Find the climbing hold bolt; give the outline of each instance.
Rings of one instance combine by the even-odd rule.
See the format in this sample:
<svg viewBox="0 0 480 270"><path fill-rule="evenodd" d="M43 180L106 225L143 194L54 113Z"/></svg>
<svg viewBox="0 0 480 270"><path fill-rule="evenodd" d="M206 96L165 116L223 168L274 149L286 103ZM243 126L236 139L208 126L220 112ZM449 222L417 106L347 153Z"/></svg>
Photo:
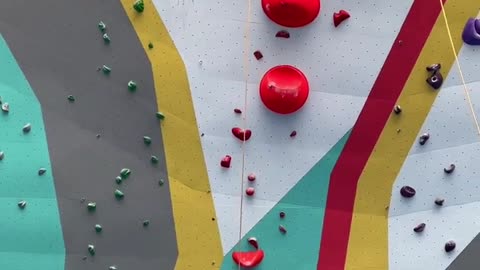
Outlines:
<svg viewBox="0 0 480 270"><path fill-rule="evenodd" d="M136 90L137 86L136 82L132 80L130 80L127 84L129 90L133 92L134 91Z"/></svg>
<svg viewBox="0 0 480 270"><path fill-rule="evenodd" d="M88 250L89 254L93 256L94 254L95 256L95 246L91 244L88 245Z"/></svg>
<svg viewBox="0 0 480 270"><path fill-rule="evenodd" d="M471 45L480 45L480 19L474 18L469 18L467 21L462 34L462 38L465 43Z"/></svg>
<svg viewBox="0 0 480 270"><path fill-rule="evenodd" d="M105 65L103 65L102 68L102 72L107 75L111 73L111 68Z"/></svg>
<svg viewBox="0 0 480 270"><path fill-rule="evenodd" d="M455 164L450 164L448 167L444 168L444 172L448 174L452 173L455 169L456 168Z"/></svg>
<svg viewBox="0 0 480 270"><path fill-rule="evenodd" d="M285 227L281 225L279 225L279 231L284 234L288 232L287 231Z"/></svg>
<svg viewBox="0 0 480 270"><path fill-rule="evenodd" d="M255 192L255 189L252 187L248 187L245 192L247 196L253 196Z"/></svg>
<svg viewBox="0 0 480 270"><path fill-rule="evenodd" d="M349 18L350 18L350 14L347 11L343 10L338 11L340 12L336 12L333 14L333 18L334 26L336 27L342 23L344 21Z"/></svg>
<svg viewBox="0 0 480 270"><path fill-rule="evenodd" d="M420 145L424 145L429 139L430 137L429 133L425 133L421 135L419 139L419 141Z"/></svg>
<svg viewBox="0 0 480 270"><path fill-rule="evenodd" d="M281 30L277 32L275 36L275 37L282 38L288 38L286 39L290 38L290 35L288 31L285 30Z"/></svg>
<svg viewBox="0 0 480 270"><path fill-rule="evenodd" d="M152 155L150 159L151 163L154 164L158 164L159 160L159 158L157 156L153 155Z"/></svg>
<svg viewBox="0 0 480 270"><path fill-rule="evenodd" d="M408 186L404 186L400 189L400 193L403 197L408 198L409 198L413 197L416 193L415 189L412 187Z"/></svg>
<svg viewBox="0 0 480 270"><path fill-rule="evenodd" d="M102 21L101 20L98 24L98 27L101 32L104 32L106 29L106 24Z"/></svg>
<svg viewBox="0 0 480 270"><path fill-rule="evenodd" d="M40 175L40 176L45 174L47 170L44 168L40 168L38 171L38 175Z"/></svg>
<svg viewBox="0 0 480 270"><path fill-rule="evenodd" d="M149 226L150 222L149 220L144 220L142 224L143 224L144 228L145 227Z"/></svg>
<svg viewBox="0 0 480 270"><path fill-rule="evenodd" d="M231 164L232 157L228 155L227 155L223 157L221 161L220 165L225 168L230 168L230 164Z"/></svg>
<svg viewBox="0 0 480 270"><path fill-rule="evenodd" d="M291 132L290 135L291 138L295 137L297 134L297 133L295 130Z"/></svg>
<svg viewBox="0 0 480 270"><path fill-rule="evenodd" d="M27 202L23 200L17 203L17 204L20 209L24 209L26 206Z"/></svg>
<svg viewBox="0 0 480 270"><path fill-rule="evenodd" d="M103 39L106 44L110 43L111 41L111 40L108 34L106 33L105 32L102 36Z"/></svg>
<svg viewBox="0 0 480 270"><path fill-rule="evenodd" d="M440 74L441 64L437 63L439 64L433 64L427 67L426 66L427 71L431 73L430 77L427 78L426 82L434 89L439 89L443 83L443 77L441 73Z"/></svg>
<svg viewBox="0 0 480 270"><path fill-rule="evenodd" d="M394 109L394 113L396 114L400 114L402 112L402 108L398 105L395 105Z"/></svg>
<svg viewBox="0 0 480 270"><path fill-rule="evenodd" d="M443 199L438 198L436 199L435 199L434 203L438 206L442 206L443 205L445 200Z"/></svg>
<svg viewBox="0 0 480 270"><path fill-rule="evenodd" d="M120 200L121 199L125 198L124 197L124 193L121 191L117 189L116 189L114 193L115 197Z"/></svg>
<svg viewBox="0 0 480 270"><path fill-rule="evenodd" d="M160 112L156 112L156 115L157 119L164 120L162 119L166 119L165 118L164 114Z"/></svg>
<svg viewBox="0 0 480 270"><path fill-rule="evenodd" d="M415 226L413 230L418 233L423 232L426 226L426 224L425 223L421 223L419 224L416 226Z"/></svg>
<svg viewBox="0 0 480 270"><path fill-rule="evenodd" d="M115 181L117 184L121 184L123 180L121 176L117 176L115 179Z"/></svg>
<svg viewBox="0 0 480 270"><path fill-rule="evenodd" d="M99 233L100 232L103 230L102 226L100 224L96 224L95 227L95 231Z"/></svg>
<svg viewBox="0 0 480 270"><path fill-rule="evenodd" d="M124 179L128 178L131 173L131 170L127 168L123 168L120 172L120 175L122 179Z"/></svg>
<svg viewBox="0 0 480 270"><path fill-rule="evenodd" d="M8 103L4 103L2 104L1 105L1 109L4 113L8 113L10 108L9 109L9 105Z"/></svg>
<svg viewBox="0 0 480 270"><path fill-rule="evenodd" d="M26 133L30 132L31 130L31 124L29 123L25 125L22 129L23 132Z"/></svg>
<svg viewBox="0 0 480 270"><path fill-rule="evenodd" d="M75 101L75 97L72 95L68 95L67 98L68 101L73 102Z"/></svg>
<svg viewBox="0 0 480 270"><path fill-rule="evenodd" d="M5 155L3 151L0 151L0 161L4 159Z"/></svg>
<svg viewBox="0 0 480 270"><path fill-rule="evenodd" d="M446 242L445 245L445 250L447 253L453 251L455 249L456 245L456 243L455 242L451 240L451 241Z"/></svg>
<svg viewBox="0 0 480 270"><path fill-rule="evenodd" d="M143 139L145 145L150 145L152 141L152 139L148 136L144 136Z"/></svg>
<svg viewBox="0 0 480 270"><path fill-rule="evenodd" d="M247 177L248 181L252 182L256 180L256 175L254 173L250 173Z"/></svg>
<svg viewBox="0 0 480 270"><path fill-rule="evenodd" d="M258 50L254 52L254 55L257 60L259 60L263 58L263 54L259 51Z"/></svg>
<svg viewBox="0 0 480 270"><path fill-rule="evenodd" d="M87 209L90 211L95 211L96 209L96 203L94 202L89 202L87 205Z"/></svg>
<svg viewBox="0 0 480 270"><path fill-rule="evenodd" d="M142 13L144 10L144 1L142 0L137 0L136 2L135 0L133 7L138 13Z"/></svg>
<svg viewBox="0 0 480 270"><path fill-rule="evenodd" d="M243 129L238 127L234 127L233 129L232 127L232 134L238 139L242 141L248 141L252 134L251 130L247 129Z"/></svg>

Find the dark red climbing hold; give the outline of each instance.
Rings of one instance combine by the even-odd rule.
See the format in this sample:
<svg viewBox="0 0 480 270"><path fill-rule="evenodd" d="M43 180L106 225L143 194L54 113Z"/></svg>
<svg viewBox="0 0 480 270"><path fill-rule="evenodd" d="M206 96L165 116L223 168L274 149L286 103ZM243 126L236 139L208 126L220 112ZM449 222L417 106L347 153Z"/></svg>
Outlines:
<svg viewBox="0 0 480 270"><path fill-rule="evenodd" d="M232 134L237 138L242 141L246 141L250 138L252 134L251 130L247 129L242 129L237 127L233 127L235 128L232 128Z"/></svg>
<svg viewBox="0 0 480 270"><path fill-rule="evenodd" d="M249 237L251 238L247 238L249 239L247 240L249 244L257 250L258 250L259 246L257 239L254 237Z"/></svg>
<svg viewBox="0 0 480 270"><path fill-rule="evenodd" d="M278 31L275 36L279 38L286 38L286 39L290 38L290 36L289 32L288 32L285 30L280 30L282 31Z"/></svg>
<svg viewBox="0 0 480 270"><path fill-rule="evenodd" d="M279 214L280 218L284 218L285 216L285 212L280 212Z"/></svg>
<svg viewBox="0 0 480 270"><path fill-rule="evenodd" d="M445 245L445 250L447 253L453 251L455 249L456 245L457 244L453 241L448 241Z"/></svg>
<svg viewBox="0 0 480 270"><path fill-rule="evenodd" d="M480 19L473 18L469 18L467 21L462 34L462 38L465 43L471 45L480 45Z"/></svg>
<svg viewBox="0 0 480 270"><path fill-rule="evenodd" d="M256 180L256 175L254 173L250 173L247 178L248 180L248 181L252 182Z"/></svg>
<svg viewBox="0 0 480 270"><path fill-rule="evenodd" d="M406 198L410 198L414 196L416 193L415 189L413 187L407 186L403 186L400 190L401 195Z"/></svg>
<svg viewBox="0 0 480 270"><path fill-rule="evenodd" d="M350 18L350 14L347 11L343 10L338 11L340 12L336 12L333 14L333 18L334 26L336 27L342 23L344 21L349 18Z"/></svg>
<svg viewBox="0 0 480 270"><path fill-rule="evenodd" d="M414 227L413 231L414 229L414 232L420 233L418 232L423 232L426 226L426 224L425 223L421 223L415 227Z"/></svg>
<svg viewBox="0 0 480 270"><path fill-rule="evenodd" d="M257 60L259 60L263 58L263 54L259 51L258 50L254 52L254 55Z"/></svg>
<svg viewBox="0 0 480 270"><path fill-rule="evenodd" d="M227 155L226 156L222 158L220 165L225 168L230 168L231 160L232 159L231 156Z"/></svg>
<svg viewBox="0 0 480 270"><path fill-rule="evenodd" d="M307 79L303 73L298 69L292 66L286 65L282 65L274 67L265 73L260 83L260 97L265 106L272 111L281 114L288 114L298 111L305 103L309 95L309 84Z"/></svg>
<svg viewBox="0 0 480 270"><path fill-rule="evenodd" d="M279 226L279 230L282 234L286 234L287 232L286 228L284 226L280 225Z"/></svg>
<svg viewBox="0 0 480 270"><path fill-rule="evenodd" d="M290 137L292 137L292 138L296 136L297 134L297 133L295 130L290 133Z"/></svg>
<svg viewBox="0 0 480 270"><path fill-rule="evenodd" d="M248 187L245 192L247 196L253 196L255 192L255 189L252 187Z"/></svg>
<svg viewBox="0 0 480 270"><path fill-rule="evenodd" d="M235 107L234 112L237 114L241 114L242 112L240 109L236 108Z"/></svg>
<svg viewBox="0 0 480 270"><path fill-rule="evenodd" d="M269 19L278 24L287 27L301 27L306 25L314 21L319 14L321 5L320 0L262 0L262 6L263 10Z"/></svg>

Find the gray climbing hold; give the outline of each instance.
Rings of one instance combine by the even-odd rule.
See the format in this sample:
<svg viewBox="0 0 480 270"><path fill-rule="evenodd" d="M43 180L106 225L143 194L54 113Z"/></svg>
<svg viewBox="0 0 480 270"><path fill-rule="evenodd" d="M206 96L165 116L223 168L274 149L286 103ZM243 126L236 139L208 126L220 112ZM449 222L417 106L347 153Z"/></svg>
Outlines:
<svg viewBox="0 0 480 270"><path fill-rule="evenodd" d="M81 203L84 203L86 200L86 198L82 197L80 200Z"/></svg>
<svg viewBox="0 0 480 270"><path fill-rule="evenodd" d="M8 113L10 109L9 105L8 103L5 103L1 104L1 109L4 113Z"/></svg>
<svg viewBox="0 0 480 270"><path fill-rule="evenodd" d="M163 186L165 182L164 179L160 179L158 182L159 185L162 186Z"/></svg>
<svg viewBox="0 0 480 270"><path fill-rule="evenodd" d="M143 140L146 145L150 145L152 141L152 140L149 136L145 136L144 135Z"/></svg>
<svg viewBox="0 0 480 270"><path fill-rule="evenodd" d="M115 179L115 181L117 184L121 184L123 180L121 176L117 176Z"/></svg>
<svg viewBox="0 0 480 270"><path fill-rule="evenodd" d="M111 267L110 265L108 269L111 270L117 270L117 267L113 265Z"/></svg>
<svg viewBox="0 0 480 270"><path fill-rule="evenodd" d="M23 132L26 133L30 132L31 130L31 124L29 123L25 125L22 129Z"/></svg>
<svg viewBox="0 0 480 270"><path fill-rule="evenodd" d="M38 171L38 175L40 175L40 176L45 174L47 170L44 168L40 168Z"/></svg>
<svg viewBox="0 0 480 270"><path fill-rule="evenodd" d="M4 159L5 155L3 151L0 151L0 161Z"/></svg>
<svg viewBox="0 0 480 270"><path fill-rule="evenodd" d="M94 202L89 202L87 205L87 209L90 211L95 211L96 209L96 203Z"/></svg>
<svg viewBox="0 0 480 270"><path fill-rule="evenodd" d="M160 112L156 112L156 115L157 119L164 120L162 119L166 119L165 118L164 114Z"/></svg>
<svg viewBox="0 0 480 270"><path fill-rule="evenodd" d="M128 178L131 173L131 170L127 168L123 168L120 172L120 175L122 179L124 179Z"/></svg>
<svg viewBox="0 0 480 270"><path fill-rule="evenodd" d="M106 33L104 33L102 37L105 43L108 43L106 44L110 43L111 40L108 34Z"/></svg>
<svg viewBox="0 0 480 270"><path fill-rule="evenodd" d="M150 222L149 220L144 220L143 223L144 228L145 227L149 226Z"/></svg>
<svg viewBox="0 0 480 270"><path fill-rule="evenodd" d="M124 193L121 191L117 189L118 190L115 190L114 194L117 199L123 199L124 197Z"/></svg>
<svg viewBox="0 0 480 270"><path fill-rule="evenodd" d="M133 92L134 91L137 89L137 85L135 81L132 80L128 82L127 85L129 90Z"/></svg>
<svg viewBox="0 0 480 270"><path fill-rule="evenodd" d="M103 73L107 75L110 74L111 70L111 68L105 65L103 65L102 68Z"/></svg>
<svg viewBox="0 0 480 270"><path fill-rule="evenodd" d="M88 251L92 256L95 255L96 249L95 251L95 246L91 244L89 244L88 247Z"/></svg>
<svg viewBox="0 0 480 270"><path fill-rule="evenodd" d="M72 95L68 95L67 97L68 101L73 102L75 101L75 97Z"/></svg>
<svg viewBox="0 0 480 270"><path fill-rule="evenodd" d="M151 163L153 164L157 164L159 161L158 157L154 155L152 155L150 161L151 159Z"/></svg>
<svg viewBox="0 0 480 270"><path fill-rule="evenodd" d="M106 29L106 24L102 21L101 20L98 24L98 27L101 32L104 32Z"/></svg>
<svg viewBox="0 0 480 270"><path fill-rule="evenodd" d="M99 233L100 232L103 230L102 226L100 224L96 224L95 227L95 231Z"/></svg>
<svg viewBox="0 0 480 270"><path fill-rule="evenodd" d="M24 209L26 206L27 202L23 200L17 203L17 204L20 209Z"/></svg>

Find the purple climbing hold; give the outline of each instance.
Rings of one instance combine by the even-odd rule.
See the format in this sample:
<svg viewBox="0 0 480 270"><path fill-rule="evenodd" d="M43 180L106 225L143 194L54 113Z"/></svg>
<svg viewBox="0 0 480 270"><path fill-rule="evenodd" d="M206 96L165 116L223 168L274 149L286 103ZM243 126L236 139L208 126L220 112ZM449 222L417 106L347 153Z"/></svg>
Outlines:
<svg viewBox="0 0 480 270"><path fill-rule="evenodd" d="M415 189L412 187L408 186L404 186L400 189L400 193L403 197L408 198L409 198L413 197L416 193Z"/></svg>
<svg viewBox="0 0 480 270"><path fill-rule="evenodd" d="M471 45L480 45L480 19L473 18L469 18L465 26L462 34L462 38L465 43Z"/></svg>

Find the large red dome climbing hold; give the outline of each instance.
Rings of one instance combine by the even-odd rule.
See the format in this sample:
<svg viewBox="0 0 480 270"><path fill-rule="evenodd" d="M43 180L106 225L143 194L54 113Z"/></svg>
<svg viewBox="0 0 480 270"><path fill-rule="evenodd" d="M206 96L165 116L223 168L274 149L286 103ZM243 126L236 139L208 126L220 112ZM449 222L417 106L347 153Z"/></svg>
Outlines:
<svg viewBox="0 0 480 270"><path fill-rule="evenodd" d="M318 15L320 11L320 0L262 0L262 7L265 13L270 19L276 23L285 27L301 27L306 25L310 23L315 20Z"/></svg>
<svg viewBox="0 0 480 270"><path fill-rule="evenodd" d="M282 65L274 67L265 73L260 83L260 97L265 106L272 111L281 114L290 114L300 109L305 103L309 94L309 86L308 81L304 74L298 69L292 66L286 65Z"/></svg>

